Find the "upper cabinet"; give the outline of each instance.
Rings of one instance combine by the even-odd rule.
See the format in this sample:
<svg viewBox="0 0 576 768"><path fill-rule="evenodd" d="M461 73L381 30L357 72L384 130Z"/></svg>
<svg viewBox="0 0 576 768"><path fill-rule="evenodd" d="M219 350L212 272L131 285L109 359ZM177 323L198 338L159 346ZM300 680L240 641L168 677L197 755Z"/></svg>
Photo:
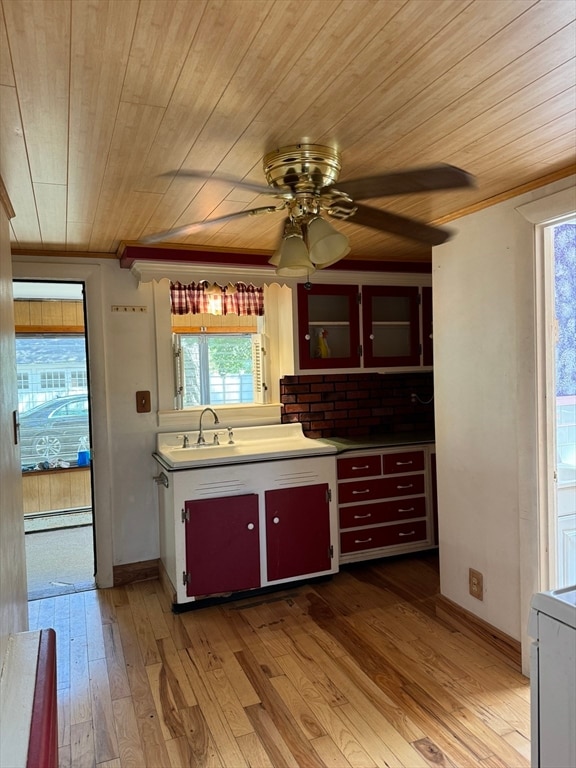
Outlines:
<svg viewBox="0 0 576 768"><path fill-rule="evenodd" d="M362 288L362 324L365 367L378 368L405 366L420 366L420 334L419 287L367 286Z"/></svg>
<svg viewBox="0 0 576 768"><path fill-rule="evenodd" d="M312 284L297 285L298 351L299 370L402 369L418 370L432 365L432 298L430 286Z"/></svg>
<svg viewBox="0 0 576 768"><path fill-rule="evenodd" d="M298 312L298 343L299 365L301 369L357 368L361 364L359 305L359 290L357 286L315 284L311 286L307 283L297 285Z"/></svg>

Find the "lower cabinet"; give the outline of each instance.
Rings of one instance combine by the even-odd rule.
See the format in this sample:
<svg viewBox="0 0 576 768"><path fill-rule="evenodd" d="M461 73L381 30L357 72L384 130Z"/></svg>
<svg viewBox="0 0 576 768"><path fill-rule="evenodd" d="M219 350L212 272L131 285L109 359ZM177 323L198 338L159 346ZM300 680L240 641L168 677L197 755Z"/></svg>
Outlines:
<svg viewBox="0 0 576 768"><path fill-rule="evenodd" d="M174 607L206 597L245 591L333 573L338 570L339 556L335 456L326 456L232 465L210 468L164 471L165 483L159 486L161 575L173 598Z"/></svg>
<svg viewBox="0 0 576 768"><path fill-rule="evenodd" d="M340 563L371 559L429 548L435 544L431 513L432 509L432 495L429 445L417 448L377 450L349 453L337 460L339 517L340 531Z"/></svg>
<svg viewBox="0 0 576 768"><path fill-rule="evenodd" d="M268 579L273 581L307 574L324 572L330 570L331 556L330 519L329 508L329 488L327 483L308 487L273 490L265 492L266 518L266 546Z"/></svg>
<svg viewBox="0 0 576 768"><path fill-rule="evenodd" d="M186 591L188 596L252 589L260 586L260 547L258 505L258 497L255 493L247 495L191 501L185 501L186 575Z"/></svg>

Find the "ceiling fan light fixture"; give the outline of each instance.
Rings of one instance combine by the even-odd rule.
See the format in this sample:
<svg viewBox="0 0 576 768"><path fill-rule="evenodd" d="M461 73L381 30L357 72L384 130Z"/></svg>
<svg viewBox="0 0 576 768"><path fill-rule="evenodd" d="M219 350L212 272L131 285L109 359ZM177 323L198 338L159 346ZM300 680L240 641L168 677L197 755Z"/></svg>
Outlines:
<svg viewBox="0 0 576 768"><path fill-rule="evenodd" d="M314 217L307 225L307 237L310 259L310 261L319 268L324 268L340 260L350 252L350 247L347 238L335 229L331 224L321 217Z"/></svg>
<svg viewBox="0 0 576 768"><path fill-rule="evenodd" d="M276 266L276 274L283 277L292 277L307 276L315 271L315 267L309 259L308 250L301 236L296 234L292 234L284 238L279 249L268 262Z"/></svg>
<svg viewBox="0 0 576 768"><path fill-rule="evenodd" d="M347 246L344 251L341 252L330 260L319 263L314 262L315 267L318 269L325 269L331 266L345 257L351 250L350 246Z"/></svg>
<svg viewBox="0 0 576 768"><path fill-rule="evenodd" d="M304 142L275 149L262 159L268 187L212 172L179 170L168 172L172 176L225 182L253 192L270 195L279 199L281 204L241 210L147 236L142 241L153 243L178 236L187 235L198 227L227 222L235 218L285 210L289 214L284 224L282 242L270 263L283 270L305 269L294 265L299 258L304 263L304 251L307 255L307 264L325 268L345 257L351 251L347 238L329 225L321 216L323 212L331 218L370 228L385 233L410 239L430 246L444 243L452 233L437 226L356 202L366 199L473 186L474 178L461 169L445 164L383 173L373 176L339 182L340 154L336 148ZM289 238L300 239L301 243L286 245ZM281 262L287 258L290 263L287 267Z"/></svg>

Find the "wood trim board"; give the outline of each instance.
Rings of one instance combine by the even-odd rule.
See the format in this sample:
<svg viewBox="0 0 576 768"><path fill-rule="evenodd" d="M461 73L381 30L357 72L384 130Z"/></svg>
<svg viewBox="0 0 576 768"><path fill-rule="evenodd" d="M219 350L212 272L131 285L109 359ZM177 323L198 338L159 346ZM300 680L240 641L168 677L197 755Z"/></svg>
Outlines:
<svg viewBox="0 0 576 768"><path fill-rule="evenodd" d="M487 645L514 669L521 672L522 667L521 648L521 643L479 617L450 600L443 595L439 595L436 599L435 613L437 617L442 619L448 624L472 639L477 640Z"/></svg>
<svg viewBox="0 0 576 768"><path fill-rule="evenodd" d="M150 560L113 566L113 586L121 586L129 583L154 579L159 579L159 559Z"/></svg>

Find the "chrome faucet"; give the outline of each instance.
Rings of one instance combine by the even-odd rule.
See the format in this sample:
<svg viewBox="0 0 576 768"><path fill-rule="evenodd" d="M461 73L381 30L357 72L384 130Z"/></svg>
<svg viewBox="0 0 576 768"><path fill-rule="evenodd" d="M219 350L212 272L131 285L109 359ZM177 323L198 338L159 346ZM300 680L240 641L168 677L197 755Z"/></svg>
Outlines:
<svg viewBox="0 0 576 768"><path fill-rule="evenodd" d="M186 448L189 447L189 438L187 434L182 434L184 435L177 435L177 438L181 438L183 439L182 448Z"/></svg>
<svg viewBox="0 0 576 768"><path fill-rule="evenodd" d="M215 425L219 424L219 420L217 415L213 409L207 406L202 412L200 417L199 428L199 433L197 441L197 444L201 445L206 443L203 433L202 426L202 422L204 414L208 412L212 413L214 420Z"/></svg>

